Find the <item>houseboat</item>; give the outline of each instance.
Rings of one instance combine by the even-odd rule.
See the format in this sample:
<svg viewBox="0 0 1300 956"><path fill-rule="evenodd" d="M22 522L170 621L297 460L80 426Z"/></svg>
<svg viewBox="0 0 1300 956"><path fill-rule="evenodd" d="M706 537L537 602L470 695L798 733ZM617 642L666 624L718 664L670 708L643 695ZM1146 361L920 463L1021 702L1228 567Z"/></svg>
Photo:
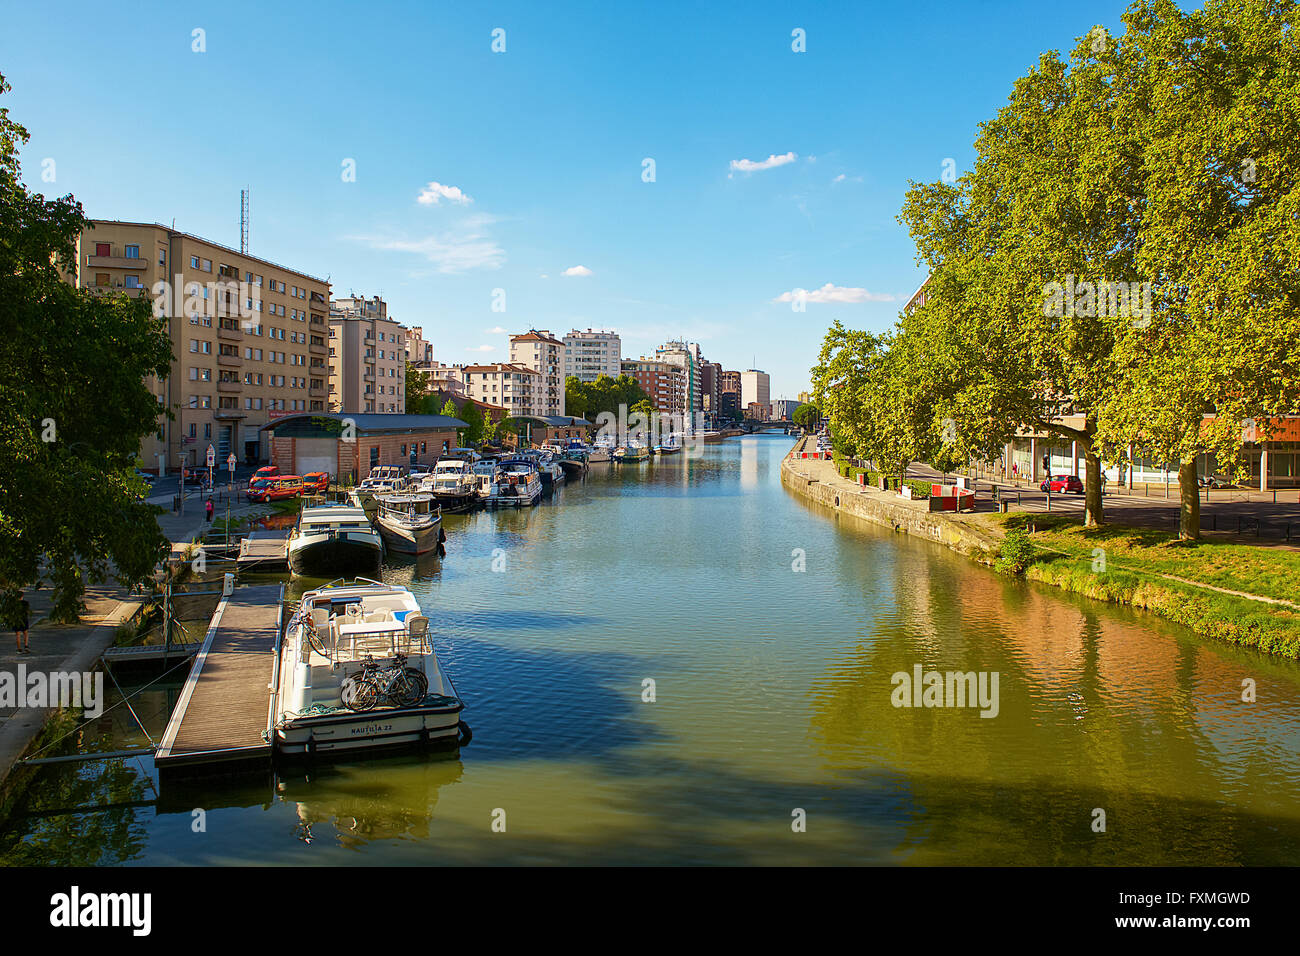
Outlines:
<svg viewBox="0 0 1300 956"><path fill-rule="evenodd" d="M615 461L626 463L638 463L648 461L650 457L650 449L644 440L638 436L630 438L626 444L617 448L614 453L613 457Z"/></svg>
<svg viewBox="0 0 1300 956"><path fill-rule="evenodd" d="M614 437L610 435L602 435L595 440L587 456L588 465L611 462L617 446Z"/></svg>
<svg viewBox="0 0 1300 956"><path fill-rule="evenodd" d="M501 461L497 466L493 476L487 502L494 506L530 506L537 503L542 493L542 482L535 462L527 458L514 458Z"/></svg>
<svg viewBox="0 0 1300 956"><path fill-rule="evenodd" d="M441 512L433 493L424 491L391 492L375 495L379 507L375 522L387 549L395 553L419 555L434 551L445 538L442 531Z"/></svg>
<svg viewBox="0 0 1300 956"><path fill-rule="evenodd" d="M454 748L469 743L469 728L460 720L463 705L452 683L440 667L428 629L428 621L409 589L360 578L351 583L334 583L305 593L286 627L278 648L271 707L275 748L285 755L326 754L345 751L353 757L359 752L415 745Z"/></svg>
<svg viewBox="0 0 1300 956"><path fill-rule="evenodd" d="M288 543L288 561L290 569L294 574L322 576L373 572L381 565L383 545L380 535L371 525L364 510L354 505L323 504L304 506Z"/></svg>
<svg viewBox="0 0 1300 956"><path fill-rule="evenodd" d="M479 481L469 460L461 456L440 459L435 466L433 472L422 480L421 488L433 494L443 513L454 513L469 510L480 503Z"/></svg>

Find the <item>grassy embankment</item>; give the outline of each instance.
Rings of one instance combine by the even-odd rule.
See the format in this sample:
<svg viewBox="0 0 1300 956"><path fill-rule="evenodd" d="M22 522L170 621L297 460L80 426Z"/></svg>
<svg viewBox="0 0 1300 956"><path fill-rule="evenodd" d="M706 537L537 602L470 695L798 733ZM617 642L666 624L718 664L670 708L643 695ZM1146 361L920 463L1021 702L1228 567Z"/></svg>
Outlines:
<svg viewBox="0 0 1300 956"><path fill-rule="evenodd" d="M1096 529L1084 529L1076 517L1020 513L988 517L1005 532L1029 528L1034 551L1023 572L1027 578L1047 583L1087 596L1145 609L1183 625L1200 634L1286 658L1300 660L1300 598L1300 551L1208 541L1180 542L1174 533L1112 524ZM1212 588L1243 592L1291 604L1268 603L1217 591Z"/></svg>
<svg viewBox="0 0 1300 956"><path fill-rule="evenodd" d="M1015 532L1006 541L997 568L1097 599L1148 610L1206 636L1288 659L1300 659L1300 584L1300 551L1211 541L1179 542L1175 533L1113 524L1097 529L1084 529L1078 520L1065 515L1019 514L983 516L990 529L1004 534L1033 527L1027 542ZM834 453L835 469L850 480L865 472L869 483L875 484L880 474L852 466L842 454ZM1212 589L1242 592L1287 603L1269 603ZM929 492L929 483L913 481L914 492Z"/></svg>

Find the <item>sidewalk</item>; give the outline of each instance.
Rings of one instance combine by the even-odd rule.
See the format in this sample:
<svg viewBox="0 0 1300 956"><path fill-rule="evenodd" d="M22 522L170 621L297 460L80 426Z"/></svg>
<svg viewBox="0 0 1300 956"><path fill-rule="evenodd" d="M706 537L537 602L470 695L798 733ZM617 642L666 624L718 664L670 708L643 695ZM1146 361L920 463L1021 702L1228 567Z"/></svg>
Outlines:
<svg viewBox="0 0 1300 956"><path fill-rule="evenodd" d="M0 632L0 673L18 674L18 664L25 664L27 673L84 672L92 670L103 651L113 644L118 627L132 618L144 606L144 595L133 595L110 579L102 584L88 585L84 597L86 611L77 625L57 625L46 620L53 600L50 588L24 592L31 606L30 654L18 654L13 632L7 628ZM0 708L0 791L16 762L39 732L54 709L17 707ZM209 528L203 508L204 498L187 496L184 513L169 511L157 516L158 525L173 546L187 544ZM230 518L266 513L267 507L231 498ZM152 502L170 508L173 495L164 495ZM214 514L214 519L227 516L224 506Z"/></svg>

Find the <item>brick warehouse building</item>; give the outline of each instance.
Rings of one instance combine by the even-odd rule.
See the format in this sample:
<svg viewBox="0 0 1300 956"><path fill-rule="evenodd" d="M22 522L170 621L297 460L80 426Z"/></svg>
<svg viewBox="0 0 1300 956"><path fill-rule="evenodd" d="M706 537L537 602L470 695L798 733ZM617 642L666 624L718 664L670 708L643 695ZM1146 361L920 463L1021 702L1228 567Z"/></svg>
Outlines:
<svg viewBox="0 0 1300 956"><path fill-rule="evenodd" d="M300 475L323 470L338 480L362 481L377 465L433 464L439 457L457 446L457 429L468 426L460 419L439 415L318 413L279 416L262 427L269 435L272 463L283 473ZM351 440L344 434L348 423L352 426Z"/></svg>

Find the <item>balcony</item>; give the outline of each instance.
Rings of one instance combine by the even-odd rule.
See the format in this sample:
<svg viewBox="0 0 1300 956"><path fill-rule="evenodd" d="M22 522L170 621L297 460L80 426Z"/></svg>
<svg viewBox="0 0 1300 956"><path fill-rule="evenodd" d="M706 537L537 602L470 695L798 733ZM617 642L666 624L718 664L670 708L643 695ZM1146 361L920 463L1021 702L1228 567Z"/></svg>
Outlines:
<svg viewBox="0 0 1300 956"><path fill-rule="evenodd" d="M87 267L117 268L144 271L149 268L148 260L138 257L130 258L123 256L108 256L104 257L88 254L86 258Z"/></svg>
<svg viewBox="0 0 1300 956"><path fill-rule="evenodd" d="M324 398L327 394L327 390L323 387L318 386L314 387L309 387L308 391L311 398Z"/></svg>
<svg viewBox="0 0 1300 956"><path fill-rule="evenodd" d="M217 359L218 365L233 368L237 368L242 366L242 360L238 355L218 354Z"/></svg>
<svg viewBox="0 0 1300 956"><path fill-rule="evenodd" d="M370 382L375 382L375 376L373 372L366 372L363 377L365 381Z"/></svg>
<svg viewBox="0 0 1300 956"><path fill-rule="evenodd" d="M217 384L217 391L223 393L230 393L237 394L242 392L243 385L236 381L219 381Z"/></svg>
<svg viewBox="0 0 1300 956"><path fill-rule="evenodd" d="M243 332L237 328L231 328L224 326L219 326L217 331L218 338L237 342L242 340L243 336Z"/></svg>
<svg viewBox="0 0 1300 956"><path fill-rule="evenodd" d="M318 344L313 342L309 344L309 353L325 356L328 355L328 346L324 344Z"/></svg>

